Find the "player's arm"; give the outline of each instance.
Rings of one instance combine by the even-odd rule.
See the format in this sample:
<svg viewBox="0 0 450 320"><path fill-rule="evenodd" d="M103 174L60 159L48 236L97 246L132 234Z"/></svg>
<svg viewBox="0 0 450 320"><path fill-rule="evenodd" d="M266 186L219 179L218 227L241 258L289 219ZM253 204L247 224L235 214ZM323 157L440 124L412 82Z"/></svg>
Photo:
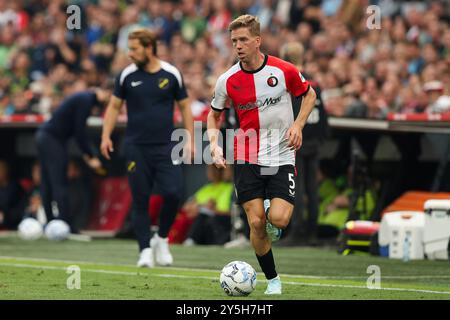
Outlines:
<svg viewBox="0 0 450 320"><path fill-rule="evenodd" d="M300 107L300 111L292 126L289 129L287 133L287 137L289 140L288 146L293 148L297 150L301 147L302 143L302 131L309 116L315 105L316 98L316 94L313 88L309 85L309 89L303 97L302 102Z"/></svg>
<svg viewBox="0 0 450 320"><path fill-rule="evenodd" d="M87 120L90 114L91 108L87 108L87 104L84 108L78 108L75 114L75 131L74 135L79 147L82 152L82 157L85 162L92 170L98 170L103 166L98 158L94 156L94 153L90 146L88 142L89 140L87 136L86 127ZM85 105L89 102L84 101Z"/></svg>
<svg viewBox="0 0 450 320"><path fill-rule="evenodd" d="M210 148L212 159L217 168L226 168L226 162L223 156L223 151L219 144L219 132L221 124L220 122L222 113L225 109L226 101L229 100L226 88L226 78L222 75L217 81L214 91L213 98L211 102L211 109L208 114L207 121L207 131L210 144Z"/></svg>
<svg viewBox="0 0 450 320"><path fill-rule="evenodd" d="M102 155L107 159L110 160L109 152L114 152L113 144L110 138L115 126L122 104L123 100L119 98L114 95L112 95L107 107L104 118L103 125L102 133L101 150Z"/></svg>
<svg viewBox="0 0 450 320"><path fill-rule="evenodd" d="M185 152L187 152L191 157L193 159L195 151L194 136L194 131L193 118L192 111L190 106L190 102L189 98L185 98L185 99L178 101L177 101L180 111L182 115L184 128L188 131L189 135L189 140L186 146L185 147Z"/></svg>
<svg viewBox="0 0 450 320"><path fill-rule="evenodd" d="M308 118L315 105L316 97L316 93L314 89L310 86L308 91L304 97L303 96L302 102L300 107L300 111L295 121L296 125L297 124L302 130L305 125Z"/></svg>
<svg viewBox="0 0 450 320"><path fill-rule="evenodd" d="M207 131L210 144L211 155L215 164L219 168L226 168L226 163L223 157L223 151L219 144L219 136L221 112L211 109L208 115L207 120Z"/></svg>

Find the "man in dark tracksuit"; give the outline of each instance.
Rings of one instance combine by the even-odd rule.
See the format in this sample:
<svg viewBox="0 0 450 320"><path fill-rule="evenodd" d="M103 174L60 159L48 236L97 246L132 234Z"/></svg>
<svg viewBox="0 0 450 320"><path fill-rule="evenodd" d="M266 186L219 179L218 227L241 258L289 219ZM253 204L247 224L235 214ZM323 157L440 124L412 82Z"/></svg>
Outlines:
<svg viewBox="0 0 450 320"><path fill-rule="evenodd" d="M321 143L327 135L328 127L328 123L327 114L321 96L321 91L318 85L315 81L308 79L315 91L317 96L314 109L312 111L303 130L303 142L301 148L296 154L296 167L299 173L296 180L297 191L297 195L289 233L286 237L279 242L279 245L286 246L304 244L312 245L316 243L318 217L319 211L319 201L318 194L317 173L319 166L319 148ZM297 66L306 78L310 78L302 71L303 47L300 43L292 42L284 45L281 50L281 57ZM301 101L293 100L294 114L298 113ZM305 207L304 195L307 195L307 204ZM304 213L307 208L307 215Z"/></svg>
<svg viewBox="0 0 450 320"><path fill-rule="evenodd" d="M98 89L76 93L66 98L54 112L49 120L40 127L36 134L38 157L41 167L41 182L40 191L46 216L48 221L57 218L66 221L72 228L71 232L76 232L73 227L68 207L68 181L67 174L68 158L67 143L71 136L75 138L82 152L84 160L91 169L96 170L101 168L101 163L97 157L94 157L86 135L86 122L94 106L101 106L109 99L110 93L106 90Z"/></svg>
<svg viewBox="0 0 450 320"><path fill-rule="evenodd" d="M168 241L168 235L170 228L173 223L181 200L182 186L182 170L177 161L171 157L172 149L175 143L170 140L174 129L174 103L177 102L182 114L185 128L190 132L190 139L185 150L191 156L193 133L193 122L190 106L182 77L178 69L166 62L159 60L156 55L156 38L149 30L139 29L130 33L128 38L129 56L133 63L124 69L117 77L114 92L105 114L102 137L101 150L106 159L110 159L109 153L113 151L113 145L110 137L113 130L123 102L126 101L128 121L125 137L128 178L133 200L133 211L132 222L139 246L140 254L137 266L151 268L156 263L162 266L167 266L173 264L173 258L169 250ZM148 212L149 199L155 182L158 186L164 201L159 218L159 229L150 242L150 218Z"/></svg>

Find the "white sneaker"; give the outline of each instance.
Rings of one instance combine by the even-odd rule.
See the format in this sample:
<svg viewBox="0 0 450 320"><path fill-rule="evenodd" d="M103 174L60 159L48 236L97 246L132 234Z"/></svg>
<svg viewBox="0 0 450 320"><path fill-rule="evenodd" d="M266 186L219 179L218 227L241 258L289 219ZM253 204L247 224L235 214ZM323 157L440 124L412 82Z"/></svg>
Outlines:
<svg viewBox="0 0 450 320"><path fill-rule="evenodd" d="M140 257L137 263L137 267L142 267L153 268L154 266L154 262L153 253L151 248L146 248L140 252Z"/></svg>
<svg viewBox="0 0 450 320"><path fill-rule="evenodd" d="M168 266L172 265L173 261L173 258L169 250L168 238L161 238L156 232L155 234L150 241L150 245L154 250L156 264L163 266Z"/></svg>
<svg viewBox="0 0 450 320"><path fill-rule="evenodd" d="M277 295L282 293L282 286L281 281L279 276L277 276L277 277L270 280L268 280L268 284L267 288L265 292L266 295Z"/></svg>

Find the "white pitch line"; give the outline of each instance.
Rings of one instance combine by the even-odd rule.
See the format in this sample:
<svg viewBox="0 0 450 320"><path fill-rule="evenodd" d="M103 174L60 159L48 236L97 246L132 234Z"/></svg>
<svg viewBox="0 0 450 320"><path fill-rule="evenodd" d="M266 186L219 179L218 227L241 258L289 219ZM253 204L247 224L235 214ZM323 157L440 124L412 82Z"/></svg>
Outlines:
<svg viewBox="0 0 450 320"><path fill-rule="evenodd" d="M0 259L8 259L20 261L54 262L58 263L85 264L103 266L117 266L135 268L137 267L135 265L127 264L85 261L79 260L65 260L53 259L24 257L8 256L0 256ZM295 274L297 275L290 274L284 274L280 273L279 275L285 278L302 279L345 280L350 280L367 279L367 276L324 276ZM450 275L409 275L399 276L381 275L382 279L402 280L415 279L450 279ZM217 273L218 270L211 269L179 267L160 267L166 270L171 270L207 272Z"/></svg>
<svg viewBox="0 0 450 320"><path fill-rule="evenodd" d="M315 283L293 282L289 282L283 281L283 284L294 285L318 287L345 288L362 289L371 290L394 291L407 292L422 293L437 294L450 295L450 291L438 291L421 289L403 288L388 288L370 289L365 286L349 285L331 284ZM87 272L107 274L136 276L141 275L168 278L202 279L218 281L218 277L194 276L183 275L163 274L156 274L133 272L116 271L97 269L84 269L83 267L82 271ZM47 269L54 270L67 270L63 267L47 266L32 265L13 263L4 263L0 262L0 266L6 266L22 268ZM267 280L258 280L258 282L267 282ZM185 271L192 271L186 268Z"/></svg>
<svg viewBox="0 0 450 320"><path fill-rule="evenodd" d="M307 275L303 276L301 275L297 275L285 274L284 277L291 278L305 278L318 279L341 280L350 280L367 279L368 276L317 276ZM401 280L412 279L450 279L450 275L413 275L397 276L381 275L382 280L383 279L397 279Z"/></svg>

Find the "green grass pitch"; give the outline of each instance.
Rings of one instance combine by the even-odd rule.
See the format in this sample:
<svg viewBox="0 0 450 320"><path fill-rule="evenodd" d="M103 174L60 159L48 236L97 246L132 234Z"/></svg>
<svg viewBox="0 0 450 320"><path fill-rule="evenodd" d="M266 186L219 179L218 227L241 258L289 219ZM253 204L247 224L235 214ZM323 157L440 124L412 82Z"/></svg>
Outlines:
<svg viewBox="0 0 450 320"><path fill-rule="evenodd" d="M339 256L336 251L319 248L281 248L277 247L273 249L278 271L283 282L283 295L265 297L266 282L251 248L241 249L226 249L215 246L200 246L194 247L172 246L175 263L173 267L167 268L142 269L135 267L138 255L136 242L132 240L106 239L97 239L90 242L78 242L74 241L52 242L43 239L36 241L23 241L14 236L0 238L0 299L137 299L186 300L281 299L285 300L336 299L450 299L450 270L448 261L412 261L406 262L362 255ZM220 287L218 279L220 271L225 264L234 260L241 260L250 263L258 273L256 290L248 297L235 298L226 296ZM367 288L367 280L372 275L367 273L367 268L372 265L379 266L381 274L381 289L371 289ZM73 265L80 267L80 289L68 289L67 281L71 274L67 272L67 268Z"/></svg>

